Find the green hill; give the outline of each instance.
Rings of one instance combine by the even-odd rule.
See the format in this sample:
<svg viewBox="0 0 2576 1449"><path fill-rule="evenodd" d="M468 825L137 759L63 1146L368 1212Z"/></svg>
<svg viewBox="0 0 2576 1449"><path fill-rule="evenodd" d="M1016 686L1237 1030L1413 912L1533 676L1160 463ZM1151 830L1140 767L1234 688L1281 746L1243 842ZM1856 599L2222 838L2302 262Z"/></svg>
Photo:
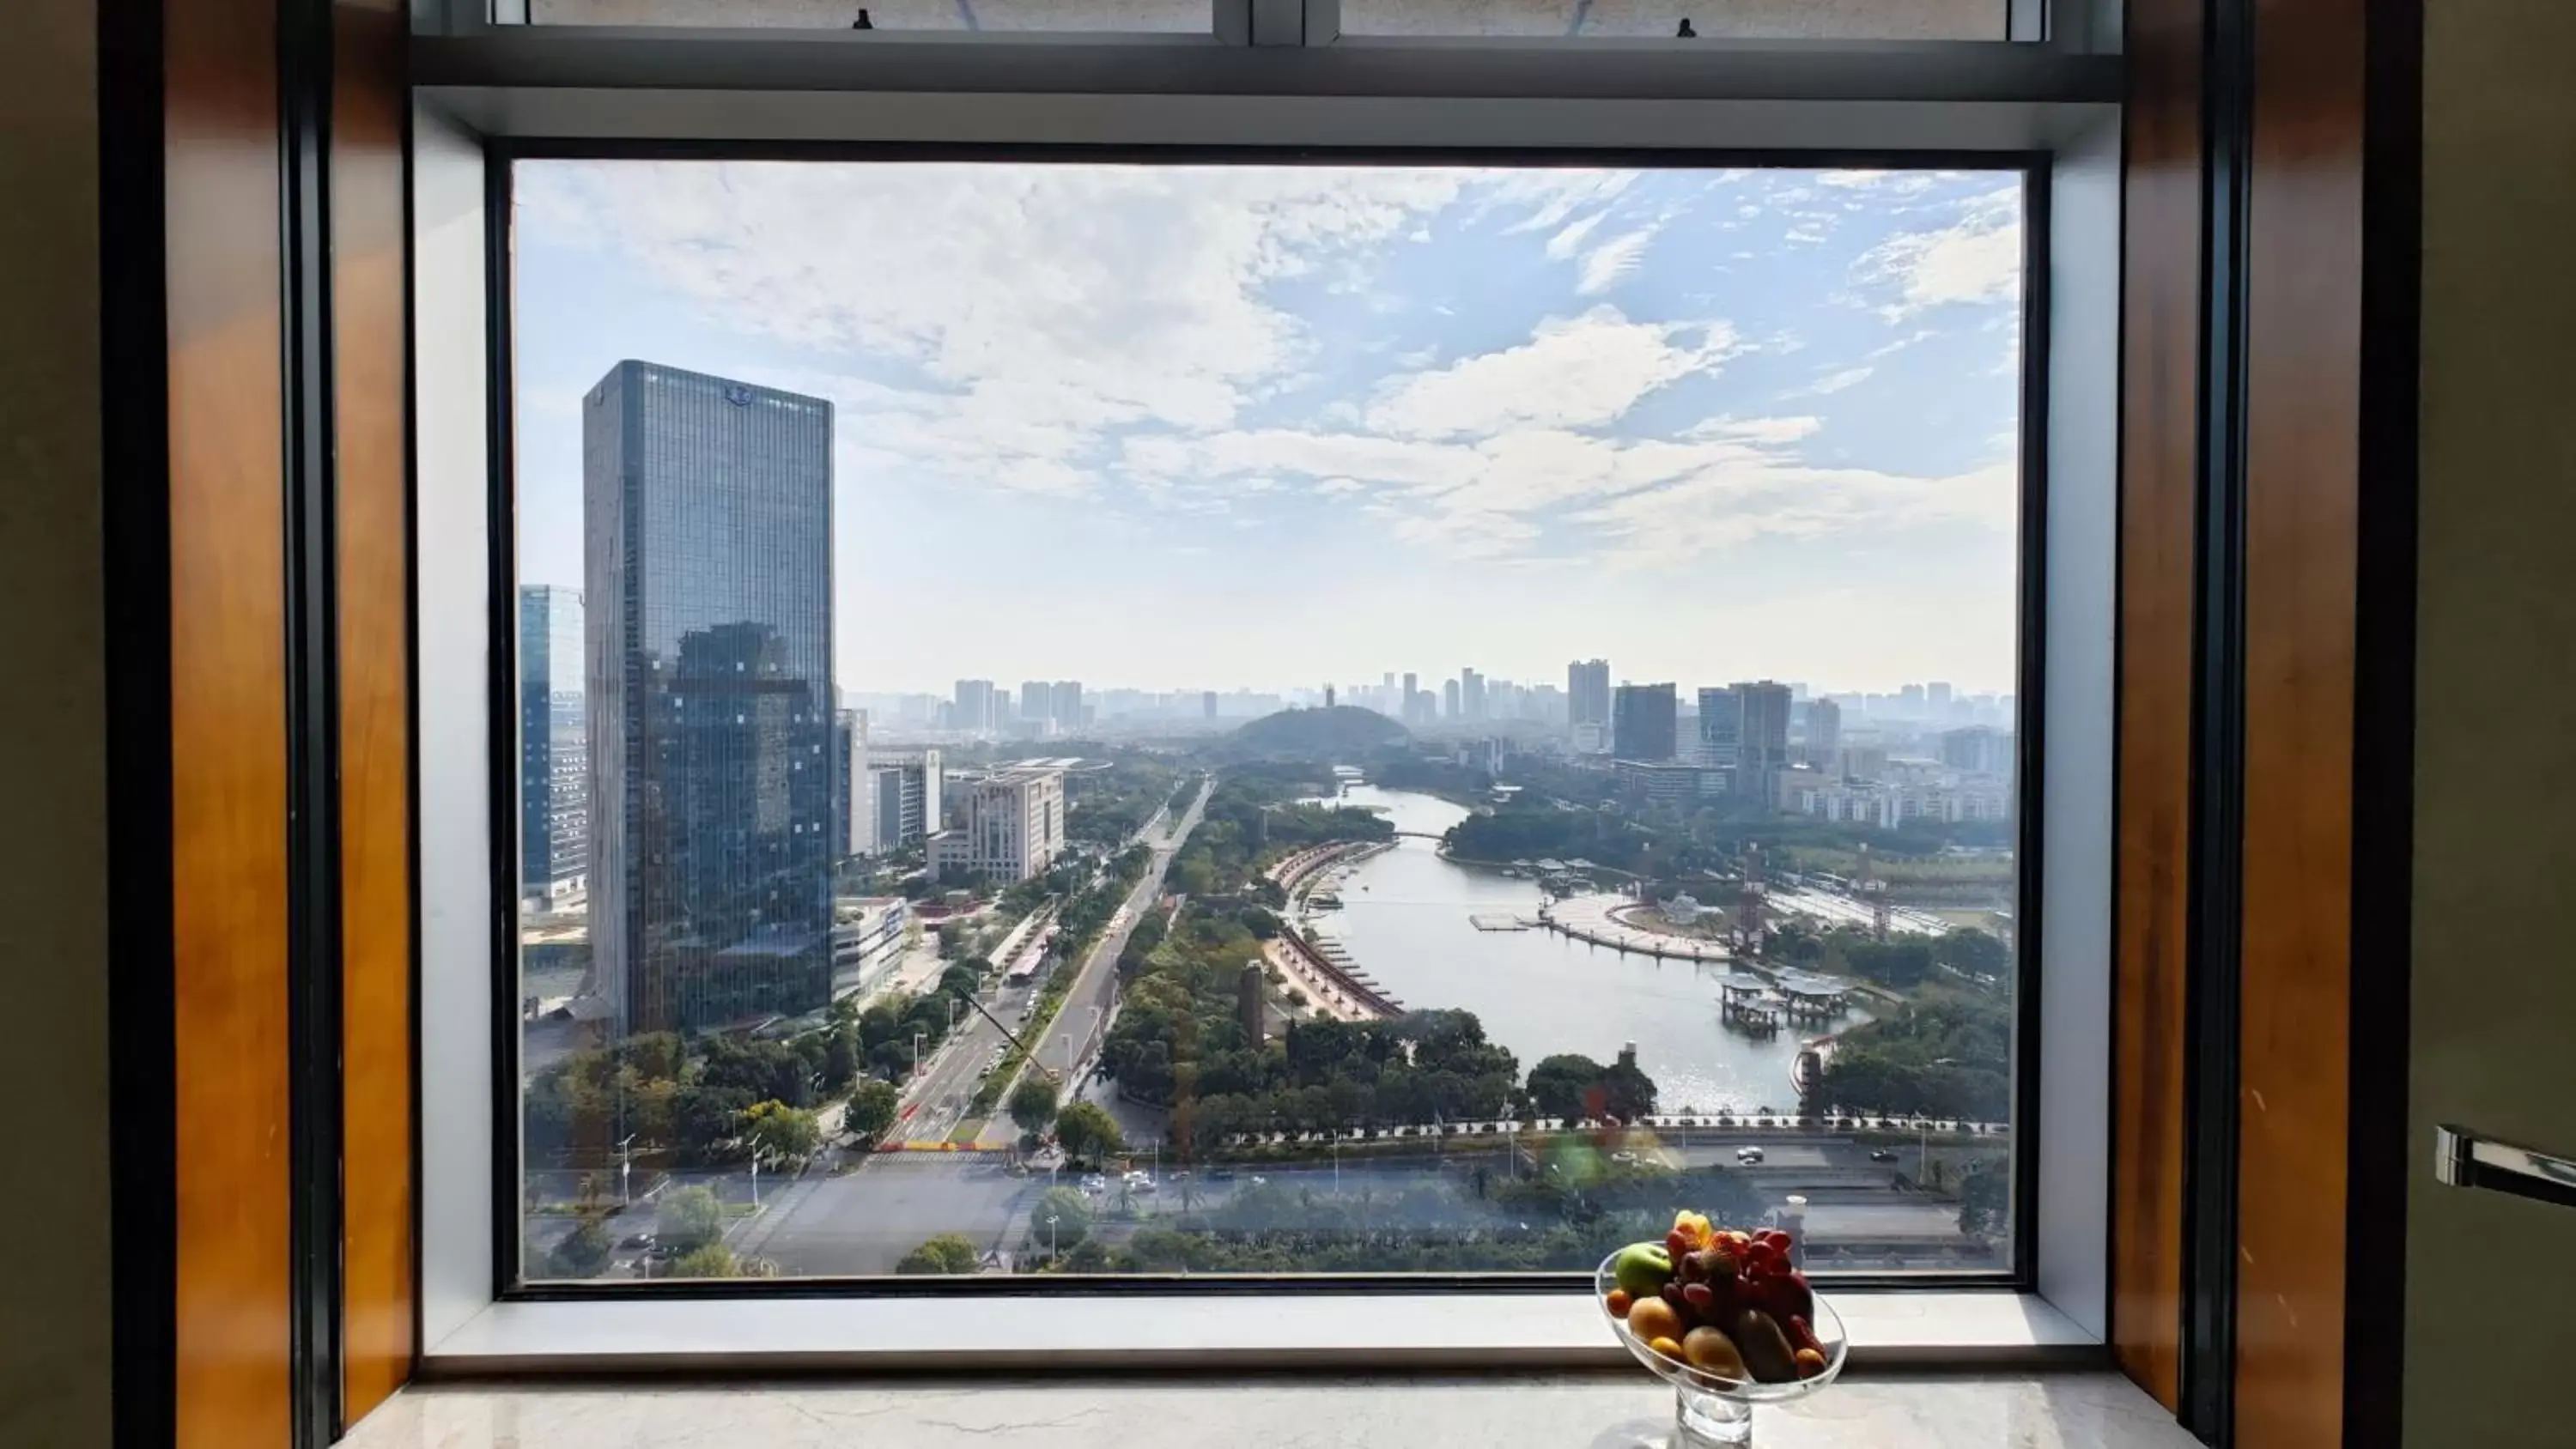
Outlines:
<svg viewBox="0 0 2576 1449"><path fill-rule="evenodd" d="M1408 731L1400 724L1372 710L1350 706L1326 708L1292 709L1265 716L1236 729L1228 742L1247 752L1347 759L1408 737Z"/></svg>

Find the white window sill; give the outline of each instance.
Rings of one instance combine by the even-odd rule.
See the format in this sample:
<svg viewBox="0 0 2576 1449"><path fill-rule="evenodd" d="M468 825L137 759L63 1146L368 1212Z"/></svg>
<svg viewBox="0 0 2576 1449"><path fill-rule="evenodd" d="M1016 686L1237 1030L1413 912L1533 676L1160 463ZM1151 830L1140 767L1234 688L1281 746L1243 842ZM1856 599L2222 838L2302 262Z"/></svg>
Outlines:
<svg viewBox="0 0 2576 1449"><path fill-rule="evenodd" d="M429 1349L423 1367L428 1375L850 1369L902 1372L1029 1367L1149 1370L1237 1367L1421 1371L1510 1367L1583 1369L1627 1363L1587 1295L1571 1294L1245 1294L1239 1295L686 1299L493 1303ZM1846 1292L1831 1299L1848 1326L1855 1370L1936 1366L2026 1367L2100 1364L2100 1342L2042 1299L2007 1292Z"/></svg>
<svg viewBox="0 0 2576 1449"><path fill-rule="evenodd" d="M353 1429L343 1449L633 1449L640 1445L741 1449L1199 1449L1317 1449L1321 1446L1477 1446L1481 1449L1639 1449L1671 1442L1673 1395L1642 1372L1578 1375L1521 1372L1469 1377L1374 1375L1361 1378L1058 1376L1032 1380L1005 1363L978 1377L923 1382L686 1384L659 1379L548 1385L445 1384L404 1390ZM1845 1380L1807 1402L1757 1411L1756 1443L1764 1449L2200 1449L2142 1390L2112 1372L1912 1376L1896 1373Z"/></svg>

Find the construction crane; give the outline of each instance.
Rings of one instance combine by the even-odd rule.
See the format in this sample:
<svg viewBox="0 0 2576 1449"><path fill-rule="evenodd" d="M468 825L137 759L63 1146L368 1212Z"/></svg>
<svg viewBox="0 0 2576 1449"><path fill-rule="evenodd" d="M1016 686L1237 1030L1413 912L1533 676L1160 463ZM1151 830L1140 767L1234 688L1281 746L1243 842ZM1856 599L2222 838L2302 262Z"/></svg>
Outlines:
<svg viewBox="0 0 2576 1449"><path fill-rule="evenodd" d="M1734 952L1740 959L1757 960L1762 958L1766 949L1766 936L1763 921L1765 905L1765 886L1760 847L1758 843L1749 843L1740 859L1742 882L1734 922Z"/></svg>
<svg viewBox="0 0 2576 1449"><path fill-rule="evenodd" d="M1868 844L1864 843L1859 847L1859 862L1855 877L1855 887L1870 908L1873 939L1883 943L1889 938L1892 921L1892 905L1886 882L1876 877Z"/></svg>

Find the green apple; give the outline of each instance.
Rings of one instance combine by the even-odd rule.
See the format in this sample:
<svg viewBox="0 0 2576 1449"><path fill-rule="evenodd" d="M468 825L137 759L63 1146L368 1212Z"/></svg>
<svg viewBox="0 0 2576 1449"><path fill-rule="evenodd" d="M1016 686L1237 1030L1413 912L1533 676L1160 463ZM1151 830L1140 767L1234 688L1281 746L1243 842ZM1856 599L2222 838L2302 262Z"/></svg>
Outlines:
<svg viewBox="0 0 2576 1449"><path fill-rule="evenodd" d="M1666 1246L1659 1242L1639 1242L1623 1248L1613 1261L1612 1270L1618 1286L1636 1300L1656 1296L1673 1276L1674 1268Z"/></svg>

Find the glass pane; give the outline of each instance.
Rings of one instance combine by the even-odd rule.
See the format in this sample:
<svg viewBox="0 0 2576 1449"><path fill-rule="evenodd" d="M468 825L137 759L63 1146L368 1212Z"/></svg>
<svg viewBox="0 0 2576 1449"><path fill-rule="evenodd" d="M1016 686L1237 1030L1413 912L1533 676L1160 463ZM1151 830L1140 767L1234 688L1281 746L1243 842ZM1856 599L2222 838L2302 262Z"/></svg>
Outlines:
<svg viewBox="0 0 2576 1449"><path fill-rule="evenodd" d="M1814 1272L2000 1270L2011 1249L2023 185L2009 172L541 160L514 174L526 1275L1578 1271L1691 1207L1736 1225L1789 1227Z"/></svg>
<svg viewBox="0 0 2576 1449"><path fill-rule="evenodd" d="M1341 0L1341 30L1352 35L1572 37L1677 37L1686 25L1699 37L1907 40L2005 40L2008 0Z"/></svg>
<svg viewBox="0 0 2576 1449"><path fill-rule="evenodd" d="M1213 24L1209 0L871 0L863 5L851 0L529 0L529 19L540 24L646 25L909 30L913 31L1208 32Z"/></svg>

